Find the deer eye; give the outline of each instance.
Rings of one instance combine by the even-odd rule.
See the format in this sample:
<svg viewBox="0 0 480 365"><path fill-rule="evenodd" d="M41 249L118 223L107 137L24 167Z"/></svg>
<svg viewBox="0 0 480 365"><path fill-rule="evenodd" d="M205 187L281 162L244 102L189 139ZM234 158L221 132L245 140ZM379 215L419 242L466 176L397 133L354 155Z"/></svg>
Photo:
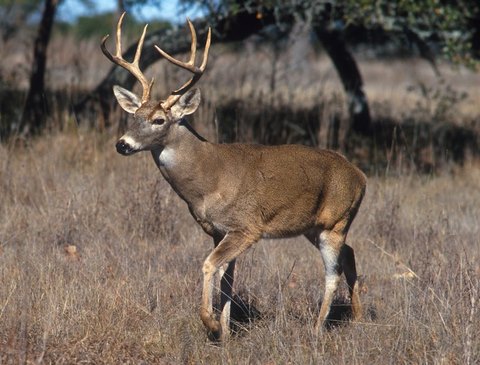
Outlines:
<svg viewBox="0 0 480 365"><path fill-rule="evenodd" d="M152 124L156 125L160 125L164 124L165 120L166 119L161 118L157 118L153 120L152 123Z"/></svg>

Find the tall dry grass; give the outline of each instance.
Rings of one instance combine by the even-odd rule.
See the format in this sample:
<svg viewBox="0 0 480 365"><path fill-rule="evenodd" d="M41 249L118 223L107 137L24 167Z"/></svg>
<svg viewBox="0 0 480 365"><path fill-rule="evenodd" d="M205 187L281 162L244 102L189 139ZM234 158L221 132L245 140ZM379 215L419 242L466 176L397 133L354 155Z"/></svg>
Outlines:
<svg viewBox="0 0 480 365"><path fill-rule="evenodd" d="M208 71L203 77L201 86L209 101L217 103L233 98L283 102L310 107L319 102L324 96L343 95L344 91L333 64L324 53L315 52L308 29L300 29L285 40L282 51L276 51L267 43L259 43L256 37L234 45L214 44L210 52ZM456 67L437 59L442 78L437 77L428 62L414 57L399 59L378 59L369 55L361 48L353 51L365 84L365 91L374 111L381 114L387 106L393 115L403 116L406 110L417 106L420 94L411 88L419 84L435 88L442 82L469 95L458 104L461 114L454 116L478 117L477 103L480 97L478 86L480 74L461 67ZM48 48L46 83L48 89L66 91L76 90L89 91L96 87L99 81L103 79L112 65L99 50L100 40L96 38L80 40L70 35L55 34ZM33 34L19 31L14 38L0 39L0 49L4 50L0 64L0 77L10 88L26 90L28 86L33 48ZM163 61L154 64L146 72L147 77L155 76L156 81L154 92L162 96L178 86L178 82L185 81L185 73ZM126 36L125 45L137 41ZM275 85L272 91L272 78Z"/></svg>
<svg viewBox="0 0 480 365"><path fill-rule="evenodd" d="M303 238L261 242L238 261L236 292L260 311L262 316L251 323L241 323L239 332L222 349L209 343L198 315L201 288L201 266L213 243L197 226L184 205L162 178L147 153L124 158L114 152L114 137L70 128L73 120L63 108L53 108L55 125L64 125L64 131L49 134L23 145L0 144L0 363L158 363L163 364L196 363L266 364L351 363L366 364L405 363L474 364L480 362L479 281L480 166L474 160L429 177L406 172L402 166L389 166L389 173L370 177L366 197L348 238L356 252L366 316L362 322L343 324L318 335L311 332L323 291L323 269L319 253ZM322 100L326 105L322 121L346 112L341 86L329 60L316 54L304 43L294 40L286 52L279 55L273 74L274 55L268 47L248 45L237 55L227 48L214 46L208 72L201 83L205 103L195 117L195 127L210 139L216 139L215 107L232 98L246 101L246 108L291 102L292 106L312 107ZM358 59L375 119L387 116L400 121L412 115L432 120L436 100L409 89L409 85L439 86L427 64L417 60L383 61L362 58ZM82 42L70 38L53 40L47 82L56 90L91 89L110 67L94 41ZM440 65L446 83L469 93L469 97L454 104L452 123L470 125L478 131L478 75ZM0 65L4 81L26 89L29 47L22 43L1 44L9 59ZM160 63L147 72L158 80L155 92L164 95L186 76ZM276 81L272 96L269 84L273 76ZM338 292L341 304L344 287Z"/></svg>
<svg viewBox="0 0 480 365"><path fill-rule="evenodd" d="M358 268L363 277L362 298L367 317L359 323L346 323L315 336L312 330L323 288L323 269L319 253L303 238L261 242L239 260L235 290L261 312L261 318L249 323L243 323L237 334L222 349L209 343L198 315L201 286L201 265L213 245L209 238L195 225L185 206L161 177L148 153L125 158L114 152L113 139L90 132L77 131L52 134L22 147L0 146L0 363L158 363L163 364L196 363L266 364L351 363L366 364L405 363L474 364L480 362L479 277L480 166L473 164L433 177L410 174L391 178L379 176L370 178L365 200L350 233L349 240L356 251Z"/></svg>

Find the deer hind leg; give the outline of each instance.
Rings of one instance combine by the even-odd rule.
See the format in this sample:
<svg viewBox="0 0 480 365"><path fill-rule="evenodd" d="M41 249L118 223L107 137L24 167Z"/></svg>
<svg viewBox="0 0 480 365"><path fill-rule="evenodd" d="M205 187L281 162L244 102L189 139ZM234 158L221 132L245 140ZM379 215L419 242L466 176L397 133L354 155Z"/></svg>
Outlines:
<svg viewBox="0 0 480 365"><path fill-rule="evenodd" d="M318 332L320 328L325 322L329 314L331 306L342 272L342 266L340 262L341 252L344 241L344 235L333 231L324 231L319 234L307 234L306 236L320 251L325 269L325 291L320 310L315 327L315 330Z"/></svg>
<svg viewBox="0 0 480 365"><path fill-rule="evenodd" d="M228 336L228 328L222 328L220 322L216 320L213 311L212 299L213 293L213 283L215 274L222 266L231 262L259 239L258 237L238 232L233 232L227 234L206 259L203 266L203 272L204 278L202 296L202 303L200 311L200 316L205 326L214 339L219 340L225 340ZM232 270L231 279L233 283L233 265L229 266ZM225 287L229 280L226 276L225 281ZM223 308L227 310L228 308Z"/></svg>
<svg viewBox="0 0 480 365"><path fill-rule="evenodd" d="M325 291L320 311L315 328L317 332L324 324L330 312L331 305L340 280L340 277L342 273L342 267L340 264L341 249L344 241L344 235L331 231L324 231L319 236L319 248L325 268Z"/></svg>
<svg viewBox="0 0 480 365"><path fill-rule="evenodd" d="M353 318L354 320L358 320L362 318L362 306L360 301L359 292L359 285L357 279L357 275L354 252L353 248L346 244L342 247L342 251L341 253L342 257L341 262L343 270L345 274L346 279L349 290L350 297L352 306Z"/></svg>

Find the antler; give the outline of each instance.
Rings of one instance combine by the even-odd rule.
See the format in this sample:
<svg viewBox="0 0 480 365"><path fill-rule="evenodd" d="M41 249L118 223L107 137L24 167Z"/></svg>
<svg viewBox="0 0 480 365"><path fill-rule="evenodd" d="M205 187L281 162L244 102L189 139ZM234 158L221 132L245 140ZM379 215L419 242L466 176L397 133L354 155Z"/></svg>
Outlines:
<svg viewBox="0 0 480 365"><path fill-rule="evenodd" d="M129 63L122 56L121 36L122 32L121 30L123 19L126 13L125 11L120 17L117 24L116 37L116 51L114 56L106 49L106 41L109 36L109 34L102 38L101 47L102 51L107 58L112 62L122 67L131 73L141 84L143 89L142 98L142 104L150 99L150 95L154 80L153 77L150 84L139 67L139 62L148 24L144 26L143 32L138 43L133 62Z"/></svg>
<svg viewBox="0 0 480 365"><path fill-rule="evenodd" d="M194 27L191 21L187 17L187 22L190 29L192 39L191 46L191 54L188 62L183 62L174 58L155 45L155 47L160 54L170 62L193 73L193 77L178 89L173 91L167 99L160 104L165 111L172 107L184 93L185 93L200 79L206 67L208 60L208 56L211 40L211 28L208 29L208 33L204 51L202 64L199 67L195 66L196 50L197 39Z"/></svg>

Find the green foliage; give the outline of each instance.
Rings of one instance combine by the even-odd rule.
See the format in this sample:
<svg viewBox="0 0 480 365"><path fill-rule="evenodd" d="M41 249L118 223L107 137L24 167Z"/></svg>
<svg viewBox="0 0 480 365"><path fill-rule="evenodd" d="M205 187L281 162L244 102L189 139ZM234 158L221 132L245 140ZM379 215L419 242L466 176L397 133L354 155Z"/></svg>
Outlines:
<svg viewBox="0 0 480 365"><path fill-rule="evenodd" d="M348 24L354 24L372 28L379 27L387 31L400 32L406 27L417 34L423 39L433 38L440 42L443 54L456 63L461 63L471 66L475 66L475 62L472 56L474 52L472 48L472 38L475 32L479 30L479 24L472 24L472 20L480 16L480 3L476 0L462 0L454 2L446 0L396 0L392 1L372 0L344 0L336 4L342 8L343 18Z"/></svg>
<svg viewBox="0 0 480 365"><path fill-rule="evenodd" d="M118 14L114 13L105 13L95 15L79 17L76 22L72 24L64 23L56 23L56 31L64 34L68 32L73 34L80 39L95 38L100 38L107 34L111 34L118 20ZM128 16L124 18L122 29L124 36L129 37L138 38L141 33L144 26L144 23L137 22L134 17ZM162 29L167 29L171 27L170 22L161 21L149 22L149 31L154 31Z"/></svg>
<svg viewBox="0 0 480 365"><path fill-rule="evenodd" d="M9 8L18 7L28 11L28 9L32 10L36 9L42 2L43 4L43 0L0 0L0 7L3 8Z"/></svg>
<svg viewBox="0 0 480 365"><path fill-rule="evenodd" d="M123 0L123 4L126 9L130 9L147 5L161 7L162 0Z"/></svg>
<svg viewBox="0 0 480 365"><path fill-rule="evenodd" d="M111 25L113 24L113 14L109 13L92 16L83 16L78 18L75 25L73 29L75 35L79 38L91 38L95 37L98 38L106 34L111 33L112 29ZM125 23L130 23L130 21L127 17Z"/></svg>
<svg viewBox="0 0 480 365"><path fill-rule="evenodd" d="M473 67L478 66L473 55L480 55L480 2L476 0L461 0L457 1L443 0L334 0L330 1L320 0L293 0L288 2L279 0L179 0L185 6L200 6L207 10L213 15L219 12L234 14L241 10L273 13L278 21L292 14L319 24L337 29L344 29L350 25L373 30L381 30L389 33L395 37L405 37L405 31L412 32L422 41L428 42L433 41L439 45L443 55L453 62L467 65ZM477 50L473 46L473 40L477 36Z"/></svg>

